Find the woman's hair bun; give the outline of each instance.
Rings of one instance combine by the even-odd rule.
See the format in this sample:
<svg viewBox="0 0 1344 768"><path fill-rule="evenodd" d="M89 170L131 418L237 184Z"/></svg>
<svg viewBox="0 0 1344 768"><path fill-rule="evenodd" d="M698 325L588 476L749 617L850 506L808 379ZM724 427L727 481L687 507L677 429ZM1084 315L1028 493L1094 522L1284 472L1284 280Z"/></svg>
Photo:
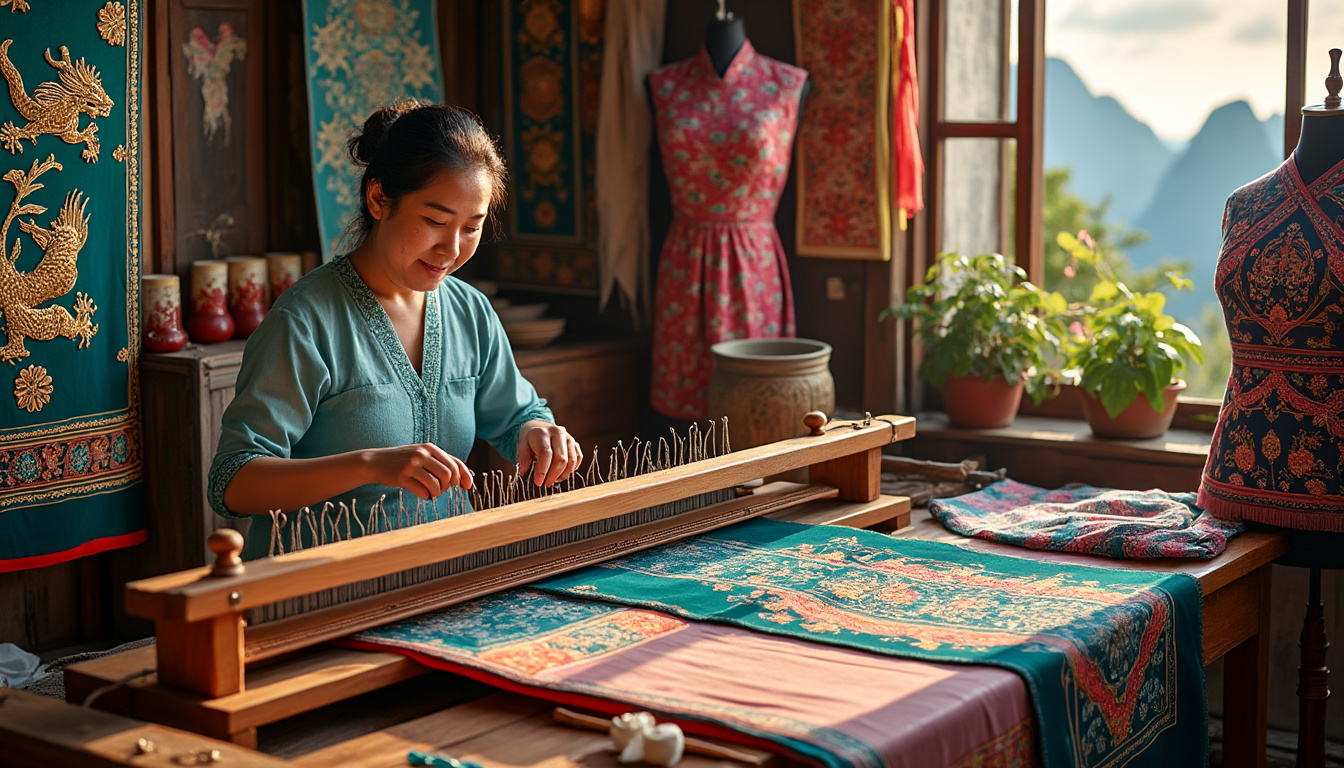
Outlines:
<svg viewBox="0 0 1344 768"><path fill-rule="evenodd" d="M404 115L422 106L420 101L413 99L400 99L375 111L367 118L361 130L353 135L348 142L348 154L356 167L367 167L373 164L378 150L395 122Z"/></svg>

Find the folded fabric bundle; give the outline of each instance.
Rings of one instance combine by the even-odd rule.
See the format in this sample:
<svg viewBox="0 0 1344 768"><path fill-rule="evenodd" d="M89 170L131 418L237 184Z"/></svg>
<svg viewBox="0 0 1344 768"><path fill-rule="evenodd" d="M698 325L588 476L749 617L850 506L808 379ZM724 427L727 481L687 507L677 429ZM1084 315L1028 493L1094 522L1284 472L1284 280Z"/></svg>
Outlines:
<svg viewBox="0 0 1344 768"><path fill-rule="evenodd" d="M1115 558L1149 558L1172 557L1211 558L1223 552L1228 539L1246 529L1240 522L1217 518L1195 505L1195 493L1169 493L1159 490L1137 491L1099 488L1083 484L1070 484L1053 491L1006 479L969 495L930 501L929 508L933 516L952 531L968 536L1035 549L1084 553Z"/></svg>

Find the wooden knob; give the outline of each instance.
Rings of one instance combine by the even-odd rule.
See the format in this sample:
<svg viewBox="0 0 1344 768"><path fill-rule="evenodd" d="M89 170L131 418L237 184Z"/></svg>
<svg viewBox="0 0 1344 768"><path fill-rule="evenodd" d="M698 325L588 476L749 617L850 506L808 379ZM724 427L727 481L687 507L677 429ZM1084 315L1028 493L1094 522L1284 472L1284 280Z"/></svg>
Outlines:
<svg viewBox="0 0 1344 768"><path fill-rule="evenodd" d="M241 575L245 570L240 556L244 545L244 538L238 531L228 528L214 530L207 539L207 546L217 557L211 571L211 577L228 577Z"/></svg>
<svg viewBox="0 0 1344 768"><path fill-rule="evenodd" d="M825 426L829 420L826 414L820 411L813 411L806 414L803 419L803 423L810 430L809 434L813 436L823 435Z"/></svg>

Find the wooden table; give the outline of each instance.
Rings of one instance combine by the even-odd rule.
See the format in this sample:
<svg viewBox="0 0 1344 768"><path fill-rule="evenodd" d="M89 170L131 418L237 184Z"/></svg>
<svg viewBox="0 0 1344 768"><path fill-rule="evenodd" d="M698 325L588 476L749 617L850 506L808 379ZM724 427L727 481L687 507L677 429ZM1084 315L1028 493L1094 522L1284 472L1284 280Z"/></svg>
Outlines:
<svg viewBox="0 0 1344 768"><path fill-rule="evenodd" d="M406 751L417 748L480 761L487 767L612 768L616 765L606 736L551 724L548 704L528 697L499 694L449 708L323 748L289 761L176 729L17 693L0 703L0 753L22 765L169 766L168 747L183 755L194 749L219 748L231 766L404 766ZM1224 766L1264 767L1268 642L1270 563L1287 548L1280 534L1253 531L1232 540L1223 555L1208 561L1122 561L1058 553L1042 553L960 537L945 530L921 510L895 536L941 541L996 554L1119 568L1184 572L1198 579L1203 591L1204 651L1206 663L1224 658ZM296 661L294 673L272 691L260 679L244 693L215 700L210 707L197 711L216 719L219 732L255 735L255 726L288 712L312 709L316 700L330 701L425 673L421 664L396 654L326 648ZM884 504L858 505L818 502L788 511L787 517L801 521L844 521L854 525L870 525L883 519L900 524L910 515L908 506L887 499ZM151 679L105 694L106 705L130 696L140 717L172 722L172 709L184 703L167 697ZM140 658L125 653L86 667L85 686L116 679L148 658L142 649ZM157 757L135 756L136 741L145 736L165 747ZM694 768L730 764L703 757L682 764ZM777 762L761 754L759 761L731 765L756 765ZM281 677L275 668L257 670L256 675Z"/></svg>
<svg viewBox="0 0 1344 768"><path fill-rule="evenodd" d="M1033 551L1010 545L968 538L948 531L921 508L912 513L911 525L890 535L900 538L912 538L956 544L982 552L1083 565L1188 574L1198 580L1203 594L1203 645L1205 665L1224 658L1224 716L1223 767L1228 768L1265 768L1268 692L1271 563L1287 551L1286 539L1280 532L1252 531L1231 539L1224 553L1210 560L1120 560L1077 554Z"/></svg>

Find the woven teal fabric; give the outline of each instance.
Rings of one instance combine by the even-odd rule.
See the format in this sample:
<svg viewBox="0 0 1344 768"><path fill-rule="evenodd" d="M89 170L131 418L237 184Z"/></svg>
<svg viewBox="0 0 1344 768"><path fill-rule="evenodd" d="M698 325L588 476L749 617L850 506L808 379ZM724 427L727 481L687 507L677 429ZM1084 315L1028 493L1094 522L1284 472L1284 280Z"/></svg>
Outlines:
<svg viewBox="0 0 1344 768"><path fill-rule="evenodd" d="M693 619L728 622L761 631L930 661L990 664L1021 673L1032 695L1044 766L1199 766L1207 764L1207 717L1202 656L1201 595L1197 582L1189 576L1050 563L981 553L946 544L898 539L862 530L755 520L544 581L533 586L554 592L629 605L647 606Z"/></svg>

